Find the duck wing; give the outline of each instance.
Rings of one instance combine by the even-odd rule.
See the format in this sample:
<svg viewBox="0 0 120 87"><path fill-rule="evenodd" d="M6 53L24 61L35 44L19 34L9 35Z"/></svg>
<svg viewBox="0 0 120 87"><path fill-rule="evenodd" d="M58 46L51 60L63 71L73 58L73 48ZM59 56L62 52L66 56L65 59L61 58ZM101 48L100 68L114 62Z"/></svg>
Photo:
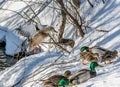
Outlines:
<svg viewBox="0 0 120 87"><path fill-rule="evenodd" d="M53 83L54 85L58 85L59 81L62 79L68 79L61 75L55 75L53 76L52 76L45 81L44 82L45 84L49 83Z"/></svg>
<svg viewBox="0 0 120 87"><path fill-rule="evenodd" d="M75 79L75 78L88 72L90 70L81 70L75 74L71 75L69 78L69 80Z"/></svg>
<svg viewBox="0 0 120 87"><path fill-rule="evenodd" d="M91 70L80 70L79 72L75 74L70 77L70 82L71 80L73 84L79 84L84 82L91 78L90 71Z"/></svg>

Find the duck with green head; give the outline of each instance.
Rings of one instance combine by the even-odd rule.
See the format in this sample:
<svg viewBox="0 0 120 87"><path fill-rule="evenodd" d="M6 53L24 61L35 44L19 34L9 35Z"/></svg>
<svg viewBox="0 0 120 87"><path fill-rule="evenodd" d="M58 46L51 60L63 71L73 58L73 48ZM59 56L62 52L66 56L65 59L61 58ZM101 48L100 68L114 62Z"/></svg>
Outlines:
<svg viewBox="0 0 120 87"><path fill-rule="evenodd" d="M81 53L82 52L86 52L85 51L89 52L89 47L88 46L84 46L80 48Z"/></svg>
<svg viewBox="0 0 120 87"><path fill-rule="evenodd" d="M99 66L103 67L96 62L91 62L90 65L90 70L84 69L81 70L75 74L74 74L70 76L69 77L69 81L73 83L71 84L75 84L74 85L82 83L86 81L91 78L95 77L96 76L96 72L95 68Z"/></svg>
<svg viewBox="0 0 120 87"><path fill-rule="evenodd" d="M44 83L44 87L60 87L58 86L62 87L65 87L67 85L71 85L68 79L69 75L71 75L71 73L68 69L67 71L65 71L64 75L54 75L50 77L43 82Z"/></svg>
<svg viewBox="0 0 120 87"><path fill-rule="evenodd" d="M90 66L90 70L84 69L81 70L75 74L71 74L71 71L67 70L64 74L65 75L55 75L47 79L44 83L44 87L60 87L71 86L82 83L83 82L87 81L87 80L96 76L96 73L95 68L98 66L102 66L100 65L96 62L91 62Z"/></svg>

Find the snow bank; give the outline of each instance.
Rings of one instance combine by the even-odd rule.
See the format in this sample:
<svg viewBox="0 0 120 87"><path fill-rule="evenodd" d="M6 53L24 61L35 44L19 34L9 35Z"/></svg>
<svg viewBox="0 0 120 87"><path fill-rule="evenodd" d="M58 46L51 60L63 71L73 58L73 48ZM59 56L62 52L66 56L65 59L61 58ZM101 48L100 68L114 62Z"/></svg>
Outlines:
<svg viewBox="0 0 120 87"><path fill-rule="evenodd" d="M6 33L5 31L0 30L0 42L5 41L5 37Z"/></svg>
<svg viewBox="0 0 120 87"><path fill-rule="evenodd" d="M73 74L74 73L84 68L89 69L89 65L85 66L81 64L81 60L79 60L79 57L80 47L84 45L91 46L97 45L112 50L116 50L120 52L120 38L119 40L120 34L120 9L119 11L120 5L120 1L118 0L106 0L106 4L100 3L95 3L95 7L90 9L85 9L89 8L88 3L82 3L87 7L81 10L85 13L85 12L89 13L84 16L88 19L86 20L93 19L88 23L91 27L92 31L91 31L87 34L86 34L84 38L77 38L75 42L76 42L71 54L67 55L63 55L51 52L45 52L27 57L26 57L22 59L13 66L1 72L0 73L0 87L10 87L19 82L20 83L16 86L18 87L22 87L20 86L27 87L41 87L41 80L45 79L53 75L58 74L63 74L65 70L71 70ZM114 63L110 65L106 64L102 64L105 66L101 68L97 68L97 77L93 78L86 82L82 84L73 87L119 87L120 85L119 81L120 79L120 74L119 76L120 68L120 59L117 59ZM0 31L0 36L2 41L5 35L6 43L7 41L6 49L6 53L11 55L20 51L19 47L21 44L22 40L20 36L15 32L10 31L4 34L2 33L4 32ZM52 22L51 23L52 13L51 8L46 8L39 16L43 24L47 24L49 25L55 22L54 26L55 26L60 23L59 22L59 13L55 13L56 16L57 14L57 18L54 18ZM16 16L15 17L16 20L11 23L11 21L13 21L14 17L10 19L6 23L6 16L1 16L4 17L0 22L0 24L1 24L7 27L11 27L15 28L16 21L17 21L21 19L20 17ZM71 25L67 25L65 32L66 32L66 37L72 37L71 33L72 33L71 29L73 29L73 25L71 28ZM27 26L24 28L31 32L32 33L35 31L31 27ZM108 33L95 31L99 29L104 29L109 31ZM56 50L55 48L53 51ZM69 29L71 30L66 30ZM50 64L52 63L53 65ZM120 57L120 53L119 54Z"/></svg>

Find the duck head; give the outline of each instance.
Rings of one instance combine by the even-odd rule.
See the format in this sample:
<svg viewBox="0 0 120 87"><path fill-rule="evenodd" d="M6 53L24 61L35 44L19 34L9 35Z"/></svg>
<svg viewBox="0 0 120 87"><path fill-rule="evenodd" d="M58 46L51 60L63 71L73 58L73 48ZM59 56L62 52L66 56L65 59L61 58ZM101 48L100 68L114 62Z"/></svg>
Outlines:
<svg viewBox="0 0 120 87"><path fill-rule="evenodd" d="M98 65L99 66L100 65L96 62L91 62L90 65L90 69L92 72L96 72L95 69Z"/></svg>
<svg viewBox="0 0 120 87"><path fill-rule="evenodd" d="M85 46L81 47L80 51L82 52L87 51L89 51L89 47L88 46Z"/></svg>
<svg viewBox="0 0 120 87"><path fill-rule="evenodd" d="M66 70L64 73L64 76L68 78L71 74L71 71L70 70Z"/></svg>

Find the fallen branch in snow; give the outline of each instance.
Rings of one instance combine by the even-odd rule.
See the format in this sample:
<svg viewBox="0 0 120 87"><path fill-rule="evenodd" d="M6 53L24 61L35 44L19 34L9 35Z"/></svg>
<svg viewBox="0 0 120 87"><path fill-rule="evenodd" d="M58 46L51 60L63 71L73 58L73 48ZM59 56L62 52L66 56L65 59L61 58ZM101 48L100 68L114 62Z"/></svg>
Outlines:
<svg viewBox="0 0 120 87"><path fill-rule="evenodd" d="M93 4L89 1L91 0L87 0L91 7L93 8L94 7Z"/></svg>
<svg viewBox="0 0 120 87"><path fill-rule="evenodd" d="M95 31L102 32L110 32L108 30L104 30L100 29L102 30L97 30Z"/></svg>

